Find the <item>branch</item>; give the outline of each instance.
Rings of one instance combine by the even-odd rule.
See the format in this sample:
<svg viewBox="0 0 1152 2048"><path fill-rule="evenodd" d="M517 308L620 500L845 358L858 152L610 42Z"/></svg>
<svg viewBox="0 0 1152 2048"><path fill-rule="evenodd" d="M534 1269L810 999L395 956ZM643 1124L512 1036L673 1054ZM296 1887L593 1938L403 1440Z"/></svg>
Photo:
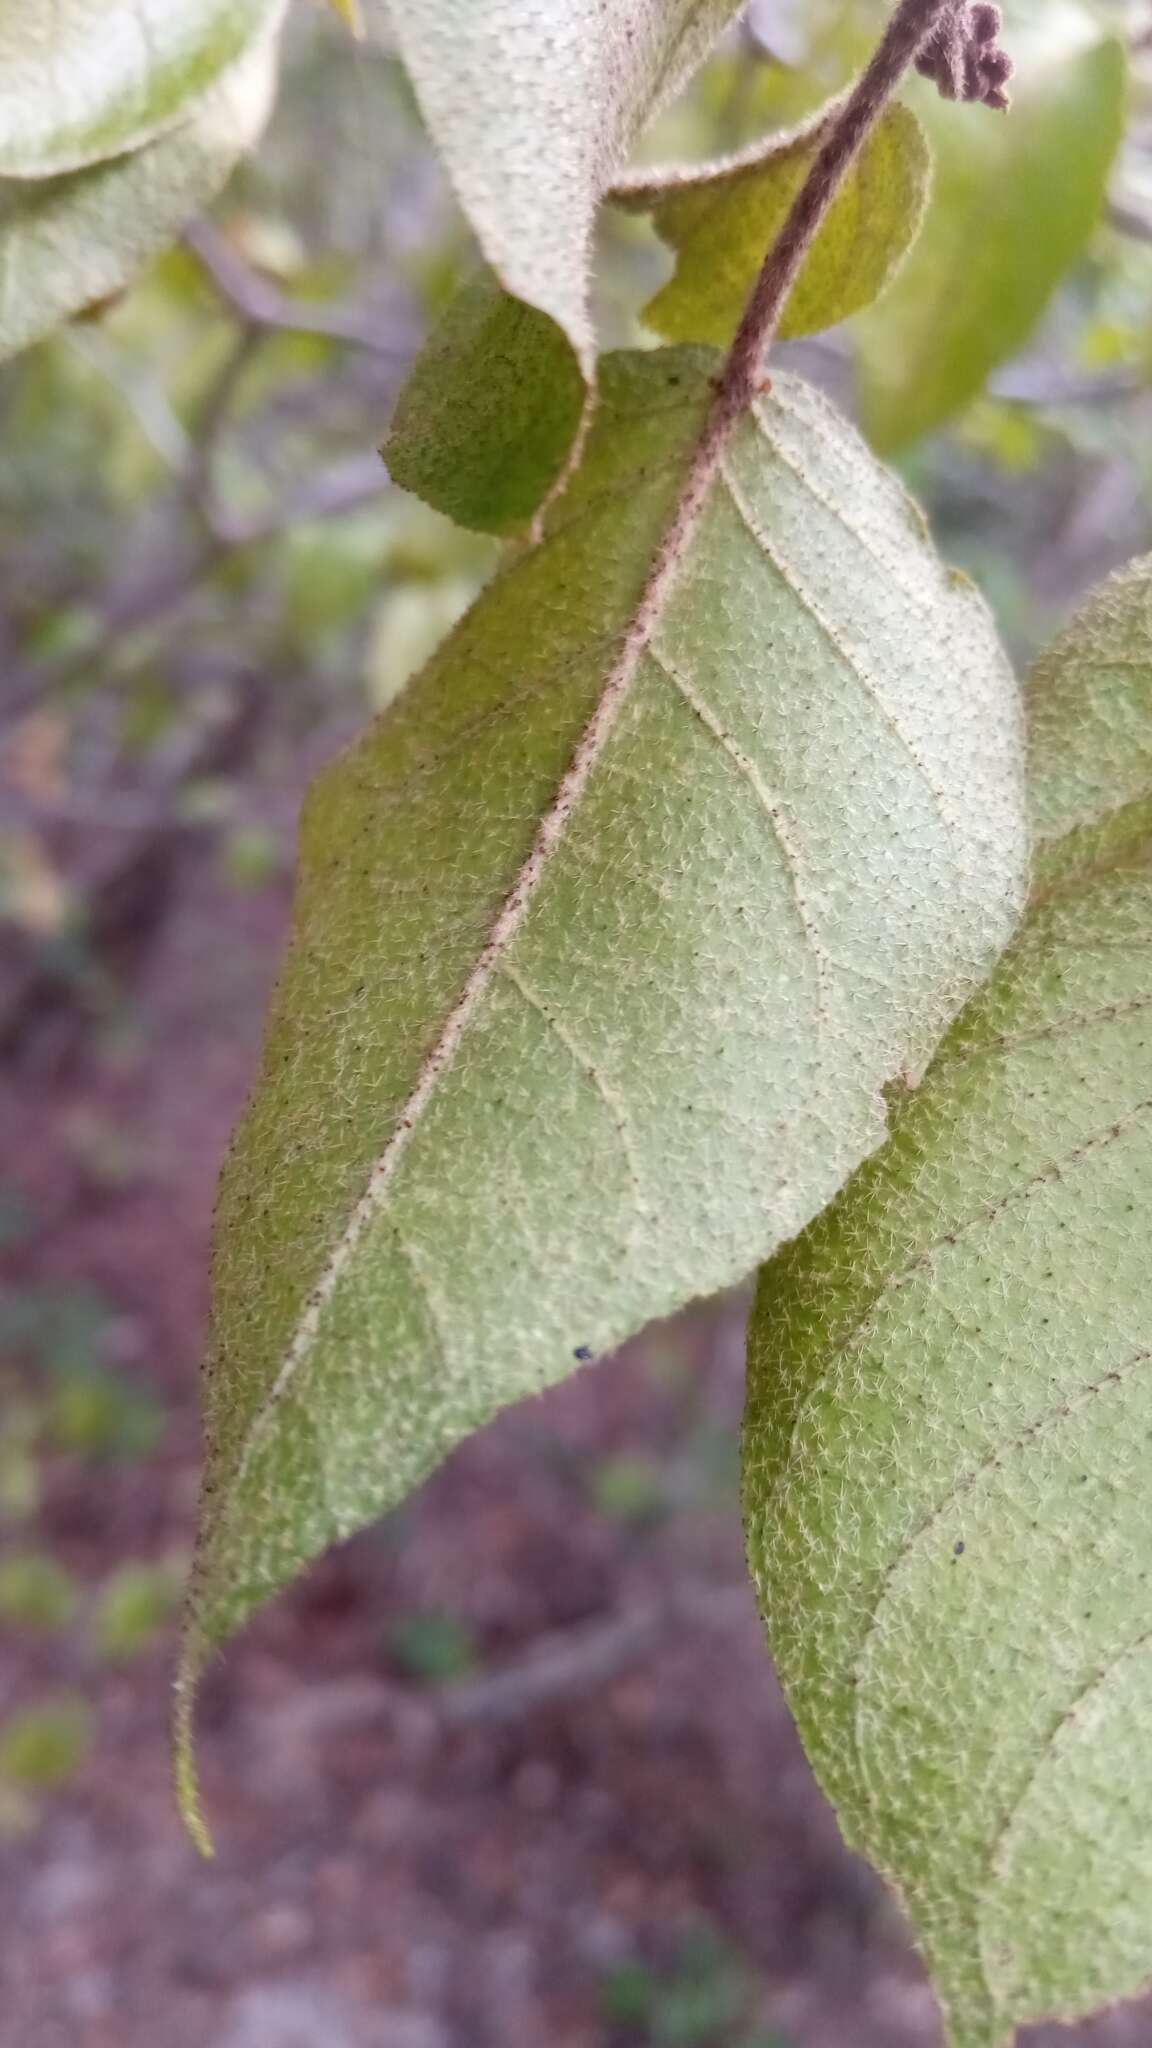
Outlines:
<svg viewBox="0 0 1152 2048"><path fill-rule="evenodd" d="M423 1690L367 1676L336 1681L293 1694L276 1715L261 1714L260 1739L263 1746L297 1742L380 1721L407 1727L413 1735L430 1741L449 1731L478 1726L499 1726L600 1693L619 1676L657 1650L682 1627L724 1630L752 1618L753 1612L747 1587L689 1583L632 1606L615 1615L540 1636L521 1653L496 1668Z"/></svg>
<svg viewBox="0 0 1152 2048"><path fill-rule="evenodd" d="M768 252L715 386L715 394L696 447L683 493L654 564L634 622L634 636L639 640L658 610L686 543L704 509L728 440L764 387L764 359L776 335L785 302L808 252L854 160L916 56L954 15L965 0L900 0L884 34L858 83L830 114L823 141L779 233Z"/></svg>
<svg viewBox="0 0 1152 2048"><path fill-rule="evenodd" d="M366 322L342 311L294 301L247 264L223 235L208 222L200 222L186 230L185 243L196 256L221 299L251 328L314 336L346 343L403 366L410 359L411 349L382 342Z"/></svg>
<svg viewBox="0 0 1152 2048"><path fill-rule="evenodd" d="M705 432L705 443L715 442L716 460L727 435L761 390L764 358L775 336L786 299L816 235L851 165L899 84L924 45L955 10L955 0L901 0L872 59L836 115L779 234L768 253L729 352L718 386L714 407Z"/></svg>
<svg viewBox="0 0 1152 2048"><path fill-rule="evenodd" d="M438 1687L431 1699L443 1725L451 1727L497 1724L601 1690L631 1665L646 1657L682 1624L723 1626L748 1617L749 1605L746 1589L690 1586L673 1589L664 1599L637 1606L609 1620L592 1622L541 1637L527 1654L495 1670Z"/></svg>

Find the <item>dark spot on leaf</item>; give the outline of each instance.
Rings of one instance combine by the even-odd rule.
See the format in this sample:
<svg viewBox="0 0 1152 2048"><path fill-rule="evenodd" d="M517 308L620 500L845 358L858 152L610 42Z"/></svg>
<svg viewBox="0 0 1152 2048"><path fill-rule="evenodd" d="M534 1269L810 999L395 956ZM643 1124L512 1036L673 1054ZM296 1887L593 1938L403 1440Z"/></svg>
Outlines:
<svg viewBox="0 0 1152 2048"><path fill-rule="evenodd" d="M591 1347L587 1345L580 1345L574 1348L573 1355L575 1359L582 1362L586 1362L592 1359L593 1355Z"/></svg>
<svg viewBox="0 0 1152 2048"><path fill-rule="evenodd" d="M953 1546L954 1555L958 1557L964 1553L966 1547L964 1541L958 1539Z"/></svg>

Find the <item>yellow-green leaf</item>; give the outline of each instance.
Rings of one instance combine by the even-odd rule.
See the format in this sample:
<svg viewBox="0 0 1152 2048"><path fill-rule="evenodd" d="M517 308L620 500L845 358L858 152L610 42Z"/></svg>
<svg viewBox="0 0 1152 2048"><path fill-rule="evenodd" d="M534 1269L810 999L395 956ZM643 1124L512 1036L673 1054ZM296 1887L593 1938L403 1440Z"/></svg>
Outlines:
<svg viewBox="0 0 1152 2048"><path fill-rule="evenodd" d="M730 339L767 252L779 232L826 132L827 113L821 113L785 136L776 135L724 161L672 170L645 169L615 185L611 196L618 205L651 214L658 231L678 256L674 274L643 310L646 323L665 339L725 343ZM895 103L884 113L841 186L789 296L779 332L786 339L829 327L870 304L887 286L919 231L931 177L930 155L921 125L910 109Z"/></svg>
<svg viewBox="0 0 1152 2048"><path fill-rule="evenodd" d="M915 1071L1007 937L1019 908L1023 846L1015 686L980 598L938 563L917 510L820 396L784 377L739 425L702 498L696 498L696 449L718 359L704 351L668 350L608 359L588 451L537 546L504 569L393 708L322 774L306 805L293 936L271 1016L260 1081L225 1170L217 1219L206 1485L184 1696L205 1653L322 1548L395 1502L500 1406L555 1382L656 1315L733 1281L820 1208L884 1131L883 1084L908 1065Z"/></svg>
<svg viewBox="0 0 1152 2048"><path fill-rule="evenodd" d="M1152 1267L1152 559L1109 582L1041 662L1030 685L1032 806L1039 851L1030 911L995 975L954 1026L921 1086L896 1112L892 1138L818 1221L764 1270L752 1323L744 1472L749 1551L780 1676L810 1755L848 1836L898 1887L935 1976L954 2048L1002 2048L1018 2024L1052 2013L1070 2017L1137 1990L1152 1972Z"/></svg>
<svg viewBox="0 0 1152 2048"><path fill-rule="evenodd" d="M586 393L577 361L563 332L549 316L506 294L489 273L459 291L418 359L398 404L383 452L395 480L465 526L502 534L521 532L562 476L579 431ZM645 319L669 339L728 342L763 260L812 162L827 116L823 114L796 130L721 164L638 172L614 185L611 198L626 210L651 213L662 234L681 251L676 274L646 309ZM780 331L785 338L834 323L870 301L889 279L917 231L931 170L926 145L915 115L896 105L882 119L842 189L790 296Z"/></svg>

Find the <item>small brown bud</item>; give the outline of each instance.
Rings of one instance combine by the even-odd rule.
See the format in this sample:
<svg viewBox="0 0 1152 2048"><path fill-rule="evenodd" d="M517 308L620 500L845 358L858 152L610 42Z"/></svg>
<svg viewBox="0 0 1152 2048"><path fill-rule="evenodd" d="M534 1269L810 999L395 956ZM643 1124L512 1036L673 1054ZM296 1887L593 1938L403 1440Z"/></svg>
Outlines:
<svg viewBox="0 0 1152 2048"><path fill-rule="evenodd" d="M1002 24L1000 8L983 0L977 0L969 9L969 30L971 40L979 45L994 43L998 38Z"/></svg>
<svg viewBox="0 0 1152 2048"><path fill-rule="evenodd" d="M1010 103L1005 88L1014 68L1010 57L997 43L1002 21L999 7L986 0L958 0L950 7L915 59L915 69L933 82L944 99L980 102L997 109L1006 109Z"/></svg>

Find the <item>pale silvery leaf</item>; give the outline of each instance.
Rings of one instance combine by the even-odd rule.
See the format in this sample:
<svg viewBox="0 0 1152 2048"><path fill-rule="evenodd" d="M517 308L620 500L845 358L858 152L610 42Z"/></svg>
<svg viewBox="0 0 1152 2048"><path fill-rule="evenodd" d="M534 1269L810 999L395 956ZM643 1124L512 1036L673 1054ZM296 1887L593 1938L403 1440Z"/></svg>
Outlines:
<svg viewBox="0 0 1152 2048"><path fill-rule="evenodd" d="M411 75L425 119L485 256L508 291L550 317L568 337L588 383L594 378L595 344L588 299L592 232L596 210L646 120L691 74L737 7L737 0L564 0L394 0L389 11L396 43Z"/></svg>
<svg viewBox="0 0 1152 2048"><path fill-rule="evenodd" d="M826 135L830 110L824 109L794 130L769 137L724 160L680 167L644 167L616 184L611 199L630 210L650 213L661 236L677 254L676 272L644 308L644 321L665 339L727 343L732 337L767 250L775 240ZM922 127L911 109L895 102L885 110L844 179L802 265L783 312L778 338L790 339L837 324L875 300L889 284L919 232L931 180L931 157Z"/></svg>
<svg viewBox="0 0 1152 2048"><path fill-rule="evenodd" d="M40 179L73 170L132 150L176 124L257 38L279 22L285 0L0 0L0 178Z"/></svg>
<svg viewBox="0 0 1152 2048"><path fill-rule="evenodd" d="M264 38L207 92L181 127L136 151L85 170L33 182L0 180L0 358L11 355L73 315L127 285L142 264L163 250L222 187L239 157L257 141L271 107L276 77L275 40Z"/></svg>

